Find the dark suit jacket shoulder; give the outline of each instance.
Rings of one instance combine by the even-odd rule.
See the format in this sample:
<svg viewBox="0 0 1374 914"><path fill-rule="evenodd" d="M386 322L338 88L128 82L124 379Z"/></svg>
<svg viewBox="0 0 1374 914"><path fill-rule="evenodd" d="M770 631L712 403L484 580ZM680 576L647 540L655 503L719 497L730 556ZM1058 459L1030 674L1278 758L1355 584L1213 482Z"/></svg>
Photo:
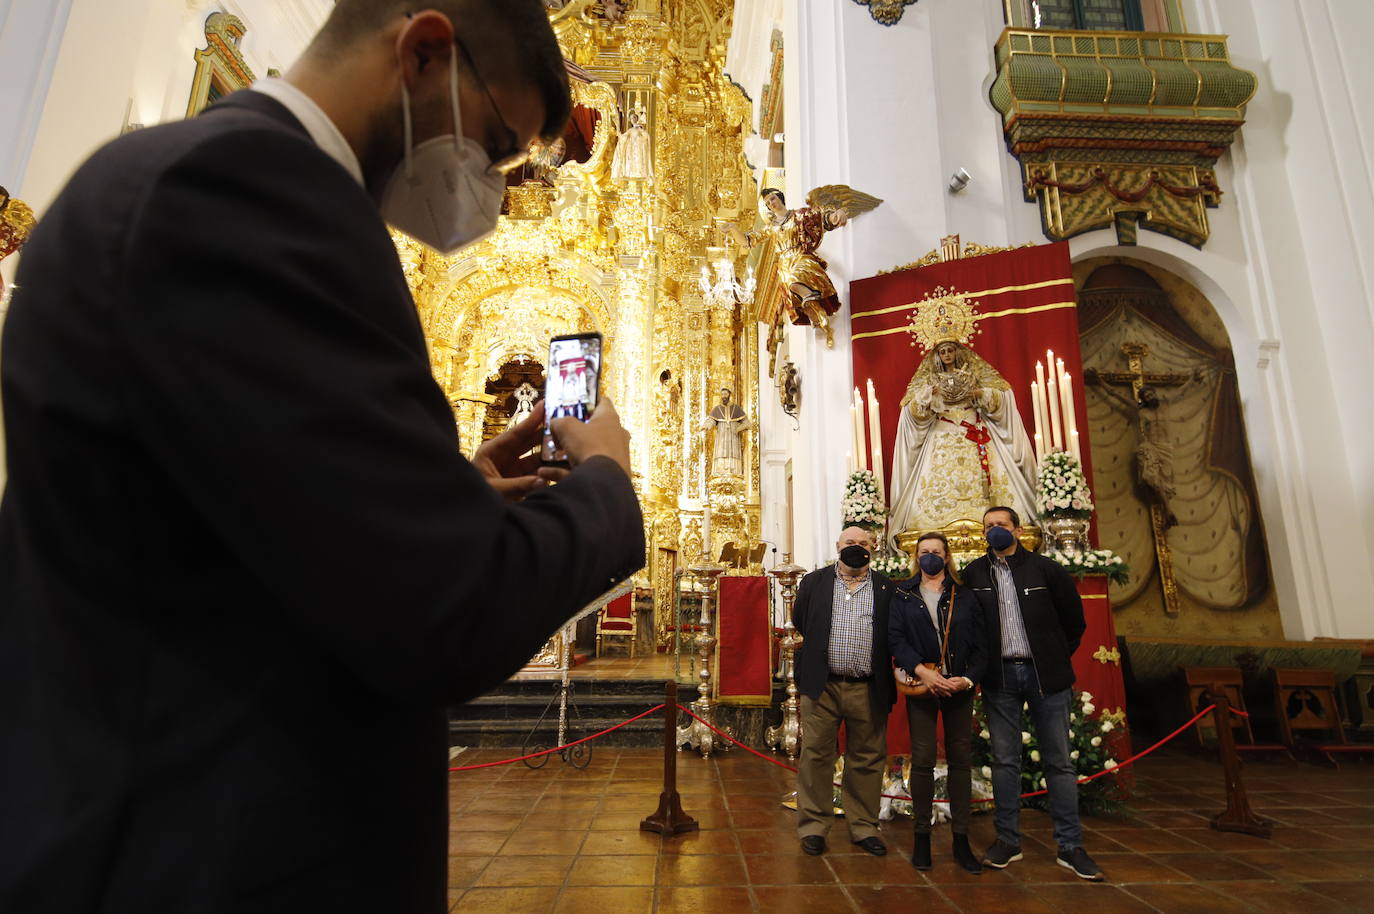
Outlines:
<svg viewBox="0 0 1374 914"><path fill-rule="evenodd" d="M314 145L282 105L257 93L238 93L195 120L139 131L106 147L81 168L36 227L21 264L0 358L10 472L0 516L0 848L0 911L443 911L445 903L447 703L474 697L511 675L573 611L643 564L643 522L629 478L606 457L586 462L559 486L507 507L459 452L452 413L430 373L424 337L388 232L363 188Z"/></svg>

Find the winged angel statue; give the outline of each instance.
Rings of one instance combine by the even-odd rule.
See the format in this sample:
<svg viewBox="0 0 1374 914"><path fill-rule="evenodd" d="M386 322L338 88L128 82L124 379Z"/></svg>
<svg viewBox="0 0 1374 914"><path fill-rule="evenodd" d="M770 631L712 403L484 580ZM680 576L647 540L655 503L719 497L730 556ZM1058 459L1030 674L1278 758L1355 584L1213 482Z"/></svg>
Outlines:
<svg viewBox="0 0 1374 914"><path fill-rule="evenodd" d="M771 259L767 249L760 259L760 275L768 282L767 264L770 259L779 294L774 295L780 305L763 318L771 320L770 351L775 348L776 337L785 315L792 323L815 326L826 334L827 346L833 346L833 328L829 319L840 307L833 284L827 273L827 264L817 253L825 233L843 226L852 218L871 211L882 203L880 199L844 185L836 184L817 187L807 194L806 207L788 210L783 192L773 188L764 189L760 195L768 216L760 227L746 233L733 224L729 226L737 242L750 248L771 246Z"/></svg>

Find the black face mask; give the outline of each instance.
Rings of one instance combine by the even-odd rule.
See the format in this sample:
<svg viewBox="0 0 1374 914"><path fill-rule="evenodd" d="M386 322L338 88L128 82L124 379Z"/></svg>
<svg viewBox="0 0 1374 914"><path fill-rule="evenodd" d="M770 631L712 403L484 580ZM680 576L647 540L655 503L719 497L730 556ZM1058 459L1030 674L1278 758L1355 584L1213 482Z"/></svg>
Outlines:
<svg viewBox="0 0 1374 914"><path fill-rule="evenodd" d="M927 575L934 576L939 574L945 569L945 561L941 556L931 553L926 553L920 556L919 563L921 568Z"/></svg>
<svg viewBox="0 0 1374 914"><path fill-rule="evenodd" d="M848 567L856 569L866 567L870 560L870 552L861 545L850 545L841 550L839 554L840 561Z"/></svg>
<svg viewBox="0 0 1374 914"><path fill-rule="evenodd" d="M1003 527L997 526L988 529L985 535L988 543L995 550L999 550L1005 549L1011 546L1015 540L1012 532Z"/></svg>

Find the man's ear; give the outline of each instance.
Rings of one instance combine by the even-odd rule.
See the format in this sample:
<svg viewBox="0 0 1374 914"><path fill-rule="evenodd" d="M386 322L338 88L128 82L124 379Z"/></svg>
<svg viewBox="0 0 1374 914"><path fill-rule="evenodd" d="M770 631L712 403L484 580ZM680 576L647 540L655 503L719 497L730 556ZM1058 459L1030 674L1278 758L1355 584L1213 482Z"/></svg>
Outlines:
<svg viewBox="0 0 1374 914"><path fill-rule="evenodd" d="M446 76L450 55L456 53L455 32L452 23L446 15L434 10L429 10L410 15L396 39L396 51L402 66L402 77L413 90L418 81L435 78L436 64L441 64L437 71Z"/></svg>

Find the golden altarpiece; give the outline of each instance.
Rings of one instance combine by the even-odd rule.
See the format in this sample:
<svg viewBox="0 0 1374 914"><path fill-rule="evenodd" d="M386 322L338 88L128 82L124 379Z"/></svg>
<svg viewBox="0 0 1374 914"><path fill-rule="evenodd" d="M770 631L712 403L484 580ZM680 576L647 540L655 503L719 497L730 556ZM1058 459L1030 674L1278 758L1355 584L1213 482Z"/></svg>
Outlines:
<svg viewBox="0 0 1374 914"><path fill-rule="evenodd" d="M510 416L510 380L542 378L548 338L559 333L600 332L605 338L603 386L630 431L634 482L644 508L649 556L638 583L653 588L657 642L670 641L675 572L719 552L728 541L746 549L760 540L760 462L752 434L745 434L742 476L712 477L704 423L722 388L730 387L748 416L758 416L758 330L737 302L703 294L702 269L728 271L744 263L721 248L720 223L754 217L758 194L742 149L751 123L751 101L722 73L733 8L732 0L636 0L625 10L586 0L573 0L550 15L574 77L575 127L582 130L552 156L542 155L507 189L506 212L493 236L448 258L397 235L396 241L427 337L434 373L453 407L464 454L505 426ZM616 147L632 129L646 129L651 137L652 167L644 177L630 177L614 165Z"/></svg>

